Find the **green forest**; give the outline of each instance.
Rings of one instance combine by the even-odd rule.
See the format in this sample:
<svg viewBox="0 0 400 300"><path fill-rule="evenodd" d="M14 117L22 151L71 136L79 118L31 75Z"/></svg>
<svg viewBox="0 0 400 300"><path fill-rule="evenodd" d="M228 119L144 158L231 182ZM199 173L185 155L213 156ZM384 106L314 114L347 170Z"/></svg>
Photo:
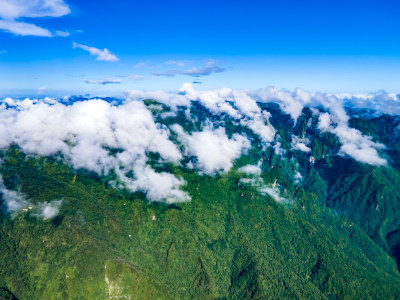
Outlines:
<svg viewBox="0 0 400 300"><path fill-rule="evenodd" d="M340 144L338 138L330 132L321 133L316 130L317 119L307 107L295 123L274 104L264 104L263 108L272 115L270 120L280 137L280 143L287 153L279 156L271 147L263 147L260 139L246 127L234 122L227 116L215 116L199 104L192 104L191 113L197 121L189 121L183 112L169 118L160 118L170 108L147 99L144 103L152 109L153 117L166 126L178 124L188 132L200 130L206 119L224 123L228 137L240 133L252 137L251 149L236 159L230 171L213 175L200 173L184 165L160 164L157 153L148 153L148 164L160 172L166 170L186 181L184 189L191 197L190 201L172 204L148 201L144 192L133 192L111 183L118 180L113 172L102 174L72 167L62 155L42 156L25 153L17 144L1 151L0 173L6 188L25 195L32 207L10 215L4 208L0 216L0 299L264 299L400 299L400 293L400 178L399 141L393 138L398 120L387 115L367 119L357 116L351 118L349 125L391 149L383 153L389 162L387 166L371 166L337 154ZM239 170L244 166L259 164L261 171L259 180L269 185L278 182L284 203L277 201L271 195L263 193L253 184L246 183L242 178L255 179ZM44 202L49 203L55 200L62 200L57 216L48 219L38 215L34 208ZM291 134L310 138L310 153L290 149ZM296 171L302 176L301 182L293 180ZM176 136L171 135L171 140L180 145Z"/></svg>

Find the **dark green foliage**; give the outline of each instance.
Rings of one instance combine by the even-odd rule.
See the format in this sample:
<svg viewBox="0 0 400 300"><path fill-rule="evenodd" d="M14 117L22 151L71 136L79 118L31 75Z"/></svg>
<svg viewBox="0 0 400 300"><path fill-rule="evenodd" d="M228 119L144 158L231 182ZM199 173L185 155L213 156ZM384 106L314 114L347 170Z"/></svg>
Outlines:
<svg viewBox="0 0 400 300"><path fill-rule="evenodd" d="M306 209L298 208L288 209L268 197L262 197L251 187L238 184L240 177L233 171L217 178L179 171L188 182L187 188L193 199L188 203L171 206L147 203L141 194L132 194L107 187L102 179L90 173L79 173L74 183L75 171L56 161L50 162L45 159L27 158L15 149L6 155L2 172L14 188L19 188L35 201L50 200L63 197L63 203L59 216L48 222L25 211L13 219L3 214L1 218L0 271L1 284L19 299L64 299L72 298L103 299L109 296L131 296L140 299L200 299L339 298L347 297L364 298L397 298L400 294L400 281L395 262L353 223L346 219L329 215L317 206L312 206L314 194L293 191L306 205ZM156 215L157 221L150 220L152 215Z"/></svg>
<svg viewBox="0 0 400 300"><path fill-rule="evenodd" d="M272 147L266 147L255 134L226 115L214 115L199 103L194 103L188 113L185 108L178 108L177 113L162 120L163 125L180 124L188 133L204 128L211 119L215 125L223 124L229 137L236 133L245 134L252 142L252 148L235 162L231 172L211 177L175 165L162 163L158 153L147 153L149 163L156 171L173 173L187 180L185 188L192 198L191 202L175 204L147 203L144 194L115 189L108 182L117 178L113 173L103 176L83 170L73 170L58 157L28 157L15 146L1 153L0 173L7 188L22 191L33 204L63 199L58 216L48 221L27 210L10 217L3 208L0 214L0 299L104 299L112 297L130 297L135 299L400 299L400 275L397 267L400 263L400 177L397 167L371 167L337 155L340 145L338 140L332 133L321 133L316 129L317 119L307 107L296 123L273 103L259 105L272 114L271 120L285 154L280 156ZM286 205L280 204L269 196L260 194L256 187L240 182L243 175L237 169L245 165L260 163L261 177L265 184L278 183L283 196L291 201ZM396 127L387 125L395 119L372 120L352 119L351 125L391 146L390 159L395 162L396 145L387 136L395 133ZM291 149L292 134L310 139L311 153ZM156 120L161 120L161 113L169 111L169 107L152 100L145 100ZM175 135L170 137L181 147ZM110 153L118 153L119 149L109 149Z"/></svg>

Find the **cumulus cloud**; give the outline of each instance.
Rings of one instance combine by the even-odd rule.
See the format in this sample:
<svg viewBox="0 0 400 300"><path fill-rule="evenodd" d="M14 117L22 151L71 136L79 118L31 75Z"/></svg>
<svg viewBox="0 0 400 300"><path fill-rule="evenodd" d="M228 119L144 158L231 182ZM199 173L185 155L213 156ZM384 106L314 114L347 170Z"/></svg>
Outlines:
<svg viewBox="0 0 400 300"><path fill-rule="evenodd" d="M198 101L214 114L226 114L238 121L259 136L266 146L273 143L276 154L283 155L285 151L281 147L276 131L269 122L270 114L260 109L256 101L267 102L277 102L283 111L290 115L296 121L301 114L305 106L311 107L314 115L319 117L318 130L331 132L337 135L342 145L340 151L340 155L347 155L361 162L379 166L386 164L386 160L379 156L378 150L385 149L383 145L372 141L371 137L364 136L358 130L348 128L349 117L346 112L345 107L346 101L337 96L318 93L312 95L298 88L292 92L273 88L262 89L255 92L243 91L224 88L213 90L195 90L191 84L185 83L177 93L130 91L131 98L153 98L167 105L176 104L189 106L191 101ZM309 140L301 140L295 137L291 148L310 153ZM386 101L396 102L397 95L381 96ZM318 107L325 111L321 112L313 107Z"/></svg>
<svg viewBox="0 0 400 300"><path fill-rule="evenodd" d="M56 200L49 202L45 202L39 203L38 208L39 212L36 214L34 214L38 217L43 217L45 220L50 219L51 219L57 216L59 212L59 209L62 203L62 200Z"/></svg>
<svg viewBox="0 0 400 300"><path fill-rule="evenodd" d="M91 55L96 57L96 60L98 60L110 62L115 62L119 61L119 58L113 54L111 54L109 50L106 48L105 48L102 50L98 48L92 47L86 46L88 45L79 44L75 42L73 42L73 48L79 48L86 51L90 53Z"/></svg>
<svg viewBox="0 0 400 300"><path fill-rule="evenodd" d="M261 170L260 165L246 165L238 169L238 171L249 175L261 175Z"/></svg>
<svg viewBox="0 0 400 300"><path fill-rule="evenodd" d="M388 93L384 91L379 91L379 92L366 95L338 95L339 98L343 99L344 105L347 107L354 109L362 110L369 109L368 114L373 117L379 115L383 114L396 115L400 115L400 94Z"/></svg>
<svg viewBox="0 0 400 300"><path fill-rule="evenodd" d="M265 110L256 101L262 93L255 94L248 91L225 88L205 91L195 90L191 84L185 84L178 93L169 93L162 91L128 91L125 100L117 105L98 99L76 102L65 101L61 103L51 97L40 100L16 100L7 98L0 102L0 148L5 148L13 144L19 145L25 153L48 156L62 154L70 165L76 168L84 168L107 176L113 169L117 175L114 182L116 186L146 193L149 201L162 201L170 203L190 200L189 195L181 188L186 184L183 179L167 172L156 172L149 162L148 152L158 153L160 158L156 164L171 163L178 165L189 161L187 167L197 169L202 173L211 175L229 171L236 160L251 147L250 141L255 135L259 137L263 147L273 146L275 153L282 155L286 152L281 147L280 137L270 123L271 114ZM318 129L323 132L331 132L337 136L341 144L339 155L345 155L361 162L379 166L386 164L386 160L380 157L379 152L384 146L348 126L349 118L339 98L322 94L314 94L311 100L299 91L290 94L290 103L300 97L302 105L312 105L320 109L313 109L315 117L319 115ZM219 117L216 123L212 118L201 121L201 126L194 131L187 132L177 124L167 126L161 123L157 123L160 118L173 118L183 113L189 121L198 121L196 115L190 113L194 103L200 104L213 115ZM292 149L310 152L308 139L292 136ZM157 111L150 109L140 100L153 99L170 107L167 111ZM247 136L243 133L235 133L228 136L223 123L225 119L246 132L252 131L254 135ZM251 167L244 167L240 171L250 176L258 176L259 171L254 168L251 175ZM264 189L263 193L276 197L274 190ZM299 109L287 111L296 117ZM294 105L283 106L282 107L298 107ZM177 139L180 143L174 144Z"/></svg>
<svg viewBox="0 0 400 300"><path fill-rule="evenodd" d="M296 136L292 136L292 149L301 151L305 152L309 152L312 150L305 144L309 143L309 140L305 138L306 139L302 139Z"/></svg>
<svg viewBox="0 0 400 300"><path fill-rule="evenodd" d="M57 31L54 33L50 32L48 29L40 27L34 24L20 21L17 19L24 18L53 17L60 17L69 14L70 10L67 4L65 4L63 0L39 0L35 1L23 0L0 0L0 29L16 35L27 36L39 36L43 37L62 36L67 36L64 31Z"/></svg>
<svg viewBox="0 0 400 300"><path fill-rule="evenodd" d="M186 106L190 105L190 100L183 95L174 93L168 93L164 91L151 91L135 90L131 90L126 92L126 96L128 100L133 101L140 101L144 99L153 99L159 101L159 102L172 107L181 106Z"/></svg>
<svg viewBox="0 0 400 300"><path fill-rule="evenodd" d="M22 101L16 101L12 99L5 99L0 108L0 147L5 148L12 144L18 144L24 152L46 156L61 153L74 168L84 168L107 176L112 169L119 175L117 185L128 188L134 191L140 190L146 193L149 200L170 202L183 201L190 199L186 192L179 190L185 184L184 180L168 173L157 173L147 165L147 152L159 153L162 162L171 162L177 164L182 159L182 155L177 147L169 138L169 131L166 127L155 123L151 113L142 102L130 101L122 105L114 106L105 101L95 99L66 105L46 99L42 101L26 99ZM111 154L109 149L118 149L117 154ZM133 173L133 177L126 175Z"/></svg>
<svg viewBox="0 0 400 300"><path fill-rule="evenodd" d="M298 120L296 119L300 116L305 105L312 103L312 98L311 94L299 88L296 89L292 92L285 90L279 90L274 87L267 87L269 88L259 90L253 95L258 99L263 102L276 102L280 104L282 110L293 118L294 122Z"/></svg>
<svg viewBox="0 0 400 300"><path fill-rule="evenodd" d="M388 104L389 109L400 112L400 107L397 95L389 95L385 93L367 97L358 96L354 97L347 95L344 96L330 95L319 93L313 95L301 89L297 88L292 92L285 90L277 90L274 86L268 88L259 90L252 95L257 99L263 102L277 102L283 111L291 116L295 122L301 114L304 106L315 107L321 107L327 111L320 114L318 128L322 131L326 131L331 132L337 135L342 145L340 149L340 154L349 156L358 161L378 166L385 165L387 161L379 156L378 150L384 148L384 145L372 141L371 137L362 135L359 131L348 127L349 117L346 112L345 105L355 108L370 108L380 112L385 111L383 107ZM295 140L292 146L295 149L307 152L311 150L304 142Z"/></svg>
<svg viewBox="0 0 400 300"><path fill-rule="evenodd" d="M211 175L221 171L226 172L232 168L234 160L240 157L244 152L250 148L250 141L245 137L235 133L230 140L225 132L225 129L220 127L216 129L210 128L206 128L202 131L194 132L187 134L179 125L175 125L172 129L178 134L179 138L184 145L187 154L196 157L195 165L203 172Z"/></svg>
<svg viewBox="0 0 400 300"><path fill-rule="evenodd" d="M273 141L276 131L268 121L271 115L267 112L260 109L256 101L252 98L244 91L238 91L228 88L223 88L218 90L208 91L203 91L195 90L191 84L184 84L180 91L183 94L189 99L199 101L207 108L214 113L218 114L225 113L236 119L241 119L241 124L248 127L266 143Z"/></svg>
<svg viewBox="0 0 400 300"><path fill-rule="evenodd" d="M120 84L122 81L119 79L103 79L95 81L90 80L86 79L83 81L89 84L98 84L102 85L113 84Z"/></svg>
<svg viewBox="0 0 400 300"><path fill-rule="evenodd" d="M338 137L341 144L340 153L338 154L347 155L360 162L378 166L382 166L387 164L386 159L380 157L378 151L385 148L385 145L372 141L371 137L363 135L359 130L349 127L348 124L349 118L344 108L342 101L333 96L316 95L320 102L329 112L321 113L319 117L318 129L319 129L323 132L330 132L334 134Z"/></svg>
<svg viewBox="0 0 400 300"><path fill-rule="evenodd" d="M217 115L224 113L239 121L241 125L249 127L255 134L260 136L261 140L267 144L273 141L276 133L276 131L269 122L271 115L267 112L260 109L255 100L248 95L246 91L238 91L228 88L224 88L213 90L207 90L203 91L194 89L193 84L185 83L179 91L179 93L167 93L163 91L155 91L147 92L139 90L132 90L127 93L129 99L139 100L144 99L154 99L169 106L190 106L191 101L198 101L213 113Z"/></svg>

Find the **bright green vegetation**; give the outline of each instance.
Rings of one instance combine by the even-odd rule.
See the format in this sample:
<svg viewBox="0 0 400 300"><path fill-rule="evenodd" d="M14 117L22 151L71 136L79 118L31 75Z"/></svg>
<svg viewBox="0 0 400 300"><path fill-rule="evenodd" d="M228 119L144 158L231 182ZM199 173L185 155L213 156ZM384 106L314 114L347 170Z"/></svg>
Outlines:
<svg viewBox="0 0 400 300"><path fill-rule="evenodd" d="M271 122L279 134L281 147L286 151L284 157L278 156L272 147L263 148L260 139L246 128L224 115L217 117L195 102L190 109L195 121L188 121L182 110L176 116L162 119L159 114L170 109L152 100L145 100L157 120L166 125L179 124L187 131L200 130L207 119L224 123L228 136L239 133L252 137L252 148L235 162L234 168L228 173L215 176L200 175L193 170L168 164L159 165L157 153L148 153L149 163L156 169L169 171L186 179L185 189L192 198L191 202L169 205L148 202L143 194L114 188L110 183L113 173L108 178L83 170L75 170L56 157L27 156L15 146L1 153L0 173L7 188L21 191L33 204L63 199L58 216L49 220L38 217L30 210L12 216L0 211L0 299L103 299L129 296L135 299L400 299L400 275L396 261L400 265L400 179L398 164L399 150L390 136L394 134L398 120L384 117L370 120L354 117L349 124L390 147L387 151L390 166L377 168L336 155L340 145L334 134L316 132L317 119L307 107L296 124L273 103L262 106L272 114ZM241 166L260 163L263 182L270 184L277 180L282 189L282 196L290 200L289 204L281 204L268 195L261 195L254 186L239 182L244 174L237 172ZM291 150L290 134L310 138L311 153ZM303 178L298 183L293 179L297 171ZM315 163L310 163L310 156L315 157ZM171 139L180 145L173 134Z"/></svg>
<svg viewBox="0 0 400 300"><path fill-rule="evenodd" d="M58 216L52 220L38 219L26 211L12 219L5 215L1 216L0 282L4 295L8 291L20 299L103 299L112 296L130 295L138 299L212 299L313 298L317 299L332 298L394 299L400 296L400 278L394 260L376 244L353 222L320 208L316 195L297 187L294 192L305 205L305 209L295 203L289 208L278 203L266 196L261 196L249 186L238 183L241 174L234 171L219 177L200 176L192 172L178 170L188 182L187 188L193 199L188 203L170 206L146 203L143 196L113 189L97 176L83 171L76 172L58 161L25 157L19 150L11 149L5 156L1 170L7 187L18 187L34 201L48 201L62 198L64 202Z"/></svg>

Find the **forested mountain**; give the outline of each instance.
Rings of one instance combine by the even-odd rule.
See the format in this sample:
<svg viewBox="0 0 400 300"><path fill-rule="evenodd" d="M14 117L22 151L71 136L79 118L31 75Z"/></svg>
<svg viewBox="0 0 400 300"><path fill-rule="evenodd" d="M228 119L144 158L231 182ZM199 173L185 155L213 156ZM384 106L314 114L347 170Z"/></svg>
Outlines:
<svg viewBox="0 0 400 300"><path fill-rule="evenodd" d="M254 93L225 89L213 91L197 91L186 85L178 94L131 92L124 100L75 97L67 99L19 100L5 98L0 106L1 185L0 246L0 296L6 299L99 299L112 298L147 299L396 299L400 296L400 120L396 110L384 113L377 105L359 108L360 100L319 94L311 95L300 90L291 92L268 89Z"/></svg>

